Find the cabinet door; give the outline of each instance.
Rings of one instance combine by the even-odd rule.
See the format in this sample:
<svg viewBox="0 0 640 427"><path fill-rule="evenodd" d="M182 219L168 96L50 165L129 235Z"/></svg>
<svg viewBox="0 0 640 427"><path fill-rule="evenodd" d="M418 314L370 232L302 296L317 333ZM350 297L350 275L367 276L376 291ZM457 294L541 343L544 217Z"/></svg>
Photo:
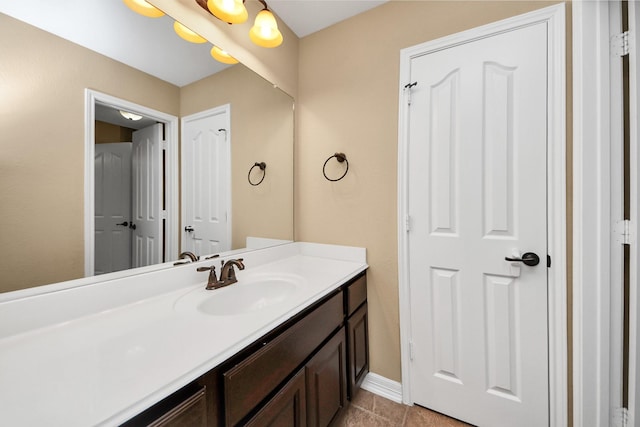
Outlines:
<svg viewBox="0 0 640 427"><path fill-rule="evenodd" d="M253 417L246 424L247 427L302 427L306 426L305 385L305 372L302 370L297 374Z"/></svg>
<svg viewBox="0 0 640 427"><path fill-rule="evenodd" d="M305 366L307 386L307 423L309 427L324 427L329 425L335 418L341 409L345 406L346 398L346 344L344 327L326 344L322 348Z"/></svg>
<svg viewBox="0 0 640 427"><path fill-rule="evenodd" d="M365 302L348 320L347 325L349 340L349 346L348 350L349 360L349 397L351 398L364 379L369 370L368 335L368 322L367 305Z"/></svg>

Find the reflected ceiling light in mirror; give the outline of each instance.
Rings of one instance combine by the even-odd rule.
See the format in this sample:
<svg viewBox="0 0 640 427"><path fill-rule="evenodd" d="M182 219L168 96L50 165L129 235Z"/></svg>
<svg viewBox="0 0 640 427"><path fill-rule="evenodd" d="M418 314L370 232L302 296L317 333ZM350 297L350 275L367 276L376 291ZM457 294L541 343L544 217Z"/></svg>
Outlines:
<svg viewBox="0 0 640 427"><path fill-rule="evenodd" d="M263 47L272 48L281 45L283 41L283 35L279 30L275 16L269 9L265 0L257 0L263 5L263 9L257 14L253 27L249 31L250 38L254 44ZM197 4L217 18L230 24L237 24L245 22L248 17L248 13L243 0L195 0Z"/></svg>
<svg viewBox="0 0 640 427"><path fill-rule="evenodd" d="M249 32L250 38L254 44L262 47L271 48L279 46L283 41L283 37L280 31L279 31L275 17L263 1L265 8L261 11L260 11L256 17L254 25Z"/></svg>
<svg viewBox="0 0 640 427"><path fill-rule="evenodd" d="M191 30L176 20L174 23L174 31L183 39L189 42L194 43L205 43L207 40Z"/></svg>
<svg viewBox="0 0 640 427"><path fill-rule="evenodd" d="M213 46L211 50L211 56L218 61L222 63L229 64L237 64L239 61L234 58L225 51L220 48L217 46Z"/></svg>
<svg viewBox="0 0 640 427"><path fill-rule="evenodd" d="M119 112L125 119L133 121L137 121L142 119L142 116L137 114L133 113L127 111L119 110Z"/></svg>
<svg viewBox="0 0 640 427"><path fill-rule="evenodd" d="M248 20L248 13L243 0L207 0L207 8L213 15L221 20L231 24L241 24Z"/></svg>
<svg viewBox="0 0 640 427"><path fill-rule="evenodd" d="M165 15L162 11L158 9L144 0L123 0L126 6L135 12L142 15L147 17L156 18L161 17Z"/></svg>

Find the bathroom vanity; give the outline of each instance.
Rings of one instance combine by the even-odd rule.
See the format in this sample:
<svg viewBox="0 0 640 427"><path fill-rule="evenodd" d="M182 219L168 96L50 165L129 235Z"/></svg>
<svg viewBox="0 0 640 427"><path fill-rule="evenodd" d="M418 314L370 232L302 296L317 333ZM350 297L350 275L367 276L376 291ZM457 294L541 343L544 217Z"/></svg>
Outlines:
<svg viewBox="0 0 640 427"><path fill-rule="evenodd" d="M368 370L367 308L366 297L366 257L364 249L300 243L291 243L272 248L236 253L221 259L243 258L246 269L237 273L238 283L212 291L204 290L208 275L196 272L197 267L213 265L214 259L85 286L53 285L44 293L0 300L0 425L144 425L173 426L296 425L327 426L335 419L364 378Z"/></svg>
<svg viewBox="0 0 640 427"><path fill-rule="evenodd" d="M237 354L161 402L128 422L126 426L152 425L165 426L232 426L239 425L262 426L272 425L311 426L327 426L338 414L364 377L368 369L368 360L366 326L366 276L364 271L328 295L248 346Z"/></svg>

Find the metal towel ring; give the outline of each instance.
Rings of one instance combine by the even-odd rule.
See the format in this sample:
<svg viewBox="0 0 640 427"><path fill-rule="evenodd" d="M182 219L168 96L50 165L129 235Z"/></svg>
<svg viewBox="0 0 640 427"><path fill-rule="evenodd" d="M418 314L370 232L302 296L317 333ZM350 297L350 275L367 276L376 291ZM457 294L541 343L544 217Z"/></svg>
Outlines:
<svg viewBox="0 0 640 427"><path fill-rule="evenodd" d="M323 169L323 174L325 178L329 181L335 182L340 180L345 177L348 171L349 167L349 163L344 153L335 153L335 154L331 156L324 162ZM339 178L335 179L329 178L326 174L326 166L330 159L334 157L338 160L337 161L341 163L346 162L346 169L342 175Z"/></svg>
<svg viewBox="0 0 640 427"><path fill-rule="evenodd" d="M263 182L264 179L266 175L266 163L264 162L256 162L250 169L248 173L248 179L249 183L253 186L256 186ZM262 177L257 183L252 182L251 179L251 174L252 172L255 167L259 167L262 172L263 172Z"/></svg>

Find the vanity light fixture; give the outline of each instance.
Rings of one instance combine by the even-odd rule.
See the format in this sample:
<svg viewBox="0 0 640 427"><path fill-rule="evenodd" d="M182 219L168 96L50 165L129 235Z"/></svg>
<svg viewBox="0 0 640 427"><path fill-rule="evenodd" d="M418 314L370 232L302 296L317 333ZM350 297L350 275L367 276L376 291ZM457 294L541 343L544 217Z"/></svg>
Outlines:
<svg viewBox="0 0 640 427"><path fill-rule="evenodd" d="M165 15L162 11L158 9L144 0L123 0L126 6L135 12L142 15L147 17L156 18L161 17Z"/></svg>
<svg viewBox="0 0 640 427"><path fill-rule="evenodd" d="M141 120L143 117L143 116L133 113L127 111L119 110L119 112L122 116L123 117L128 120L135 121Z"/></svg>
<svg viewBox="0 0 640 427"><path fill-rule="evenodd" d="M263 9L257 15L253 26L249 32L250 38L254 44L263 47L271 48L279 46L283 42L283 38L282 34L279 30L275 17L264 0L257 0L263 5ZM230 24L237 24L244 23L248 17L248 13L243 0L195 0L197 4L217 18Z"/></svg>
<svg viewBox="0 0 640 427"><path fill-rule="evenodd" d="M183 39L189 42L194 43L205 43L207 40L177 21L174 21L174 31Z"/></svg>
<svg viewBox="0 0 640 427"><path fill-rule="evenodd" d="M275 17L272 12L268 9L265 2L261 1L264 5L264 9L260 11L256 17L255 22L249 33L250 38L254 44L262 47L271 48L279 46L283 41L283 37L280 31L279 31Z"/></svg>
<svg viewBox="0 0 640 427"><path fill-rule="evenodd" d="M214 16L225 22L232 24L240 24L245 22L248 18L248 12L244 4L244 0L207 0L207 8Z"/></svg>
<svg viewBox="0 0 640 427"><path fill-rule="evenodd" d="M236 64L240 61L234 58L225 51L219 47L214 45L211 50L211 56L218 61L222 63L229 64Z"/></svg>

